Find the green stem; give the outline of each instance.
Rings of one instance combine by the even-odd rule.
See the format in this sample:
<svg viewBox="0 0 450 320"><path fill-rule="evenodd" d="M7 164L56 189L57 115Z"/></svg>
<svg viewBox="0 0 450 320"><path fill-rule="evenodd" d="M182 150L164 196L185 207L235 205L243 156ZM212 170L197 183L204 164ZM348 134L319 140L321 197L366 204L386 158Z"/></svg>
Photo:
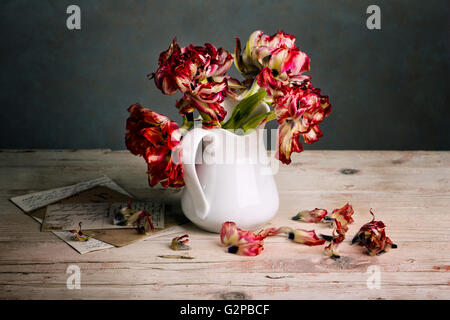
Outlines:
<svg viewBox="0 0 450 320"><path fill-rule="evenodd" d="M256 93L249 95L245 98L237 105L236 105L230 118L223 126L224 129L236 129L240 128L243 123L249 120L248 117L256 107L263 101L267 94L265 90L259 90L259 86L255 87L252 86L252 88L249 92L255 91Z"/></svg>

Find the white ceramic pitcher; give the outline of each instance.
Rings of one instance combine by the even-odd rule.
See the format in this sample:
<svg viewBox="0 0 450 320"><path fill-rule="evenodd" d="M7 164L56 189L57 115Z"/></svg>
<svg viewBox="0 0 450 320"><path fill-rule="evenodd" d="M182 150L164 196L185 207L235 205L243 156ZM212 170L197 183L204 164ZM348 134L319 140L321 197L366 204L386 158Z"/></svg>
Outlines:
<svg viewBox="0 0 450 320"><path fill-rule="evenodd" d="M205 130L201 128L194 128L183 137L182 143L183 175L185 183L185 188L182 195L182 209L187 218L202 229L213 232L220 232L222 223L226 221L233 221L241 228L251 230L256 229L273 218L278 210L279 202L278 193L264 142L263 129L258 129L247 135L239 135L224 129Z"/></svg>

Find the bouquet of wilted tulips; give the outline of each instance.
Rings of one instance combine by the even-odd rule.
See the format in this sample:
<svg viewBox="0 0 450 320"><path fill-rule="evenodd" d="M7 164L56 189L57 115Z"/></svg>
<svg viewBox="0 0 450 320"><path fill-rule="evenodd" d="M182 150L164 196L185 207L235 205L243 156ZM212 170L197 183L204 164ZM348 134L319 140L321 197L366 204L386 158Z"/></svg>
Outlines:
<svg viewBox="0 0 450 320"><path fill-rule="evenodd" d="M310 76L302 74L310 69L310 58L295 45L295 37L279 31L273 36L264 35L262 31L255 31L249 38L243 50L237 37L234 56L222 48L218 49L208 42L203 46L194 46L180 47L175 38L168 50L160 54L158 70L148 75L165 95L172 95L180 91L183 95L175 104L183 118L181 127L167 117L136 104L129 107L130 116L127 121L126 134L126 146L133 154L143 156L148 165L149 185L154 186L159 183L164 187L180 187L184 185L182 168L180 160L174 161L173 156L181 157L180 144L183 134L194 126L194 112L196 111L205 129L220 128L233 130L238 129L248 132L262 126L267 122L276 119L278 123L278 139L276 157L282 162L288 165L291 161L291 153L303 151L301 138L310 145L323 135L318 125L332 111L328 96L320 94L320 89L312 87ZM241 82L226 74L233 62L244 78ZM263 101L273 108L268 112L251 116L252 112ZM225 99L234 100L234 108L227 111L223 104ZM224 122L227 112L231 113Z"/></svg>

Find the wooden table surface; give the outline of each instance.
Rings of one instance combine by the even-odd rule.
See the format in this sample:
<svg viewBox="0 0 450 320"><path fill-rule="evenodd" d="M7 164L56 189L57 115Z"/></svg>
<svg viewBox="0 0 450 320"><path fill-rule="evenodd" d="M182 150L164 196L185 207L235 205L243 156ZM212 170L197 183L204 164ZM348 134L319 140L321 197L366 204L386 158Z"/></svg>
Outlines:
<svg viewBox="0 0 450 320"><path fill-rule="evenodd" d="M265 250L258 257L242 257L226 253L217 234L208 233L188 224L192 250L188 253L196 259L188 260L163 259L157 256L174 253L168 246L173 234L132 244L128 246L80 255L51 233L40 232L40 225L9 201L11 197L37 191L64 186L106 175L139 198L163 197L173 209L179 207L180 191L153 189L148 188L143 160L124 151L113 152L109 150L22 151L4 150L0 154L0 299L270 299L450 299L450 183L450 152L396 151L307 151L295 155L290 166L281 165L276 179L280 195L280 208L277 216L271 223L272 227L286 225L331 233L327 227L301 223L289 219L300 210L318 207L330 210L343 206L347 202L353 205L355 223L350 226L347 239L340 247L341 260L335 261L323 255L323 247L310 247L293 243L283 237L269 237L265 242ZM373 208L377 218L387 225L387 234L399 248L374 258L366 255L362 247L351 246L349 242L360 226L370 220L369 208ZM66 268L73 263L81 268L81 290L68 290ZM369 288L367 284L371 270L379 270L380 288Z"/></svg>

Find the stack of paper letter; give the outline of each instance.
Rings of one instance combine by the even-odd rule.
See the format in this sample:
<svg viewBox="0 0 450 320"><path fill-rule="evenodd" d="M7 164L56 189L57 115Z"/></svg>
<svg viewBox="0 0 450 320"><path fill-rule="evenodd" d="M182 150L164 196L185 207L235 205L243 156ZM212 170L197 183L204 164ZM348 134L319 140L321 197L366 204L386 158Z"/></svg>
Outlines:
<svg viewBox="0 0 450 320"><path fill-rule="evenodd" d="M188 221L180 215L168 215L162 202L157 200L147 201L134 201L133 196L119 186L107 176L66 187L48 190L11 198L12 202L43 225L40 230L52 232L80 253L84 253L116 247L121 247L139 240L164 234L182 231L184 229L180 225ZM132 208L138 210L147 210L150 214L155 230L150 234L139 234L133 225L114 225L114 216L120 208L127 206L130 200ZM77 241L71 231L76 229L81 221L83 234L90 236L90 240L83 242Z"/></svg>

